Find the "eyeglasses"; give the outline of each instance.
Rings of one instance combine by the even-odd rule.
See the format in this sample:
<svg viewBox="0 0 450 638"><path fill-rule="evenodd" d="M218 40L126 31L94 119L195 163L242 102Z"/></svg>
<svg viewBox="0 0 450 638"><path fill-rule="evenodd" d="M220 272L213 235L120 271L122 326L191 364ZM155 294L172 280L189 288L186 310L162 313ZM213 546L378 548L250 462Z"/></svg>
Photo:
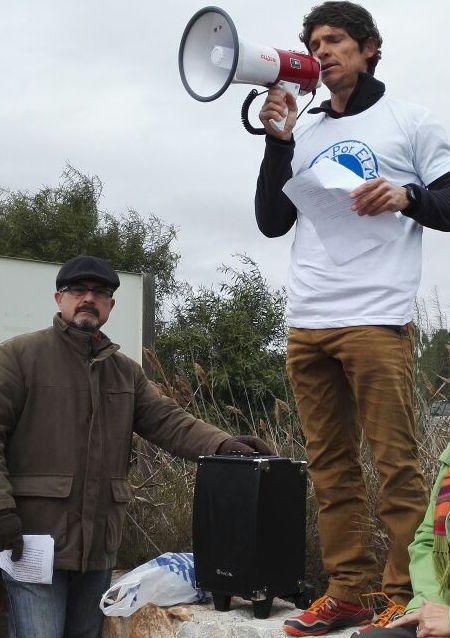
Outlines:
<svg viewBox="0 0 450 638"><path fill-rule="evenodd" d="M85 296L88 292L92 292L95 298L104 299L111 298L114 292L112 289L105 287L89 287L84 285L78 284L74 284L65 286L58 291L61 293L68 292L72 296L78 298Z"/></svg>

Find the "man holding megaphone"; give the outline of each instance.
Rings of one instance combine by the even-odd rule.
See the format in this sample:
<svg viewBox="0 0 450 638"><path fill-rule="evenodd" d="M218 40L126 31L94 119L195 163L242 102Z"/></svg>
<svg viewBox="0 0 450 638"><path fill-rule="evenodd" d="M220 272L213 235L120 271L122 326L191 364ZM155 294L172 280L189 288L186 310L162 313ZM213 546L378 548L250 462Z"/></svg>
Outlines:
<svg viewBox="0 0 450 638"><path fill-rule="evenodd" d="M426 109L388 97L384 84L373 77L381 52L382 39L369 11L351 2L324 2L305 17L301 39L321 64L322 80L330 91L330 99L309 112L314 115L293 133L298 108L292 95L277 87L271 88L259 116L266 130L266 148L257 185L256 214L259 229L268 237L282 236L296 223L289 275L287 367L306 441L309 468L319 503L319 532L324 566L330 578L326 594L305 611L285 622L285 631L293 636L318 635L339 627L355 625L384 626L397 614L402 613L411 596L407 547L425 511L427 498L423 478L418 464L413 405L413 302L420 280L422 226L450 231L450 149L443 129ZM343 233L340 239L343 258L338 263L330 254L310 218L281 191L286 182L328 158L364 179L348 194L348 209L358 223L358 216L375 225L394 214L400 225L397 235L346 260L345 253L354 248ZM391 544L381 583L388 601L385 611L377 617L363 597L377 576L377 563L371 544L367 499L359 457L362 429L370 444L381 481L377 514L385 525ZM287 118L283 129L271 123Z"/></svg>

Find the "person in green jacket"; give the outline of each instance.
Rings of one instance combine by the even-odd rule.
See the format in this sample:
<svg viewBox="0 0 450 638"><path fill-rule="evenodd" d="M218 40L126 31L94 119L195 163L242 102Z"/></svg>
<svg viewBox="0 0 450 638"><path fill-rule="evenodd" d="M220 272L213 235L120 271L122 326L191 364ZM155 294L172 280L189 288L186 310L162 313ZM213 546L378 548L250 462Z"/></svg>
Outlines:
<svg viewBox="0 0 450 638"><path fill-rule="evenodd" d="M450 637L450 551L449 547L450 537L450 443L440 457L441 467L432 491L428 508L421 524L417 530L413 541L409 547L410 561L409 569L414 596L407 606L404 615L390 623L384 628L377 628L353 633L352 638L362 634L367 638L408 638L412 637L425 638L434 636L439 638Z"/></svg>

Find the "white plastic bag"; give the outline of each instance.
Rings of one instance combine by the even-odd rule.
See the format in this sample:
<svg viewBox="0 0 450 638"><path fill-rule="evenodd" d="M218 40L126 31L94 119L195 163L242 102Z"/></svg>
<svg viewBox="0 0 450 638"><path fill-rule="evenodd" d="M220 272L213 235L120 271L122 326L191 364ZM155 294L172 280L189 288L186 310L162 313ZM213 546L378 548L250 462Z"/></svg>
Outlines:
<svg viewBox="0 0 450 638"><path fill-rule="evenodd" d="M122 577L103 594L100 603L100 608L106 616L129 616L149 602L159 606L168 606L185 603L203 602L209 598L208 594L196 588L195 583L193 557L192 553L166 553L136 568Z"/></svg>

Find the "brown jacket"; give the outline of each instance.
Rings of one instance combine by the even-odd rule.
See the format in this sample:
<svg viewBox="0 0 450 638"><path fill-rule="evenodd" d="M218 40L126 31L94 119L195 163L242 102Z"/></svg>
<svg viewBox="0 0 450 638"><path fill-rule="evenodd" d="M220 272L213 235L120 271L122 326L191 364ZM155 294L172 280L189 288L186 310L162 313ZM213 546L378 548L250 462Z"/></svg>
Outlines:
<svg viewBox="0 0 450 638"><path fill-rule="evenodd" d="M130 498L127 474L132 432L179 456L195 460L199 454L212 454L229 435L187 413L168 397L160 396L137 363L117 351L119 347L105 337L95 346L90 336L69 327L56 315L53 327L12 339L0 345L0 509L16 507L25 533L49 533L55 538L55 568L71 570L106 569L114 565L121 538L126 505Z"/></svg>

